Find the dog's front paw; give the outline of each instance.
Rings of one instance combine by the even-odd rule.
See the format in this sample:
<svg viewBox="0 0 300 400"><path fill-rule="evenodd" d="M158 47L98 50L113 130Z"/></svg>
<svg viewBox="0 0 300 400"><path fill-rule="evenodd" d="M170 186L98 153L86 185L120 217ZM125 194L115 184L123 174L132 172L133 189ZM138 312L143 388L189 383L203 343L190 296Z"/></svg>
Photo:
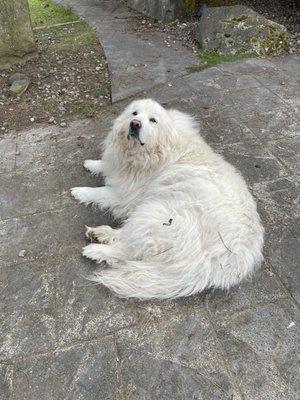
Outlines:
<svg viewBox="0 0 300 400"><path fill-rule="evenodd" d="M101 248L102 246L100 244L92 243L83 248L82 254L86 257L99 263L106 260L105 259L103 253L101 252Z"/></svg>
<svg viewBox="0 0 300 400"><path fill-rule="evenodd" d="M117 230L113 229L110 226L104 225L97 227L90 227L86 226L86 231L85 235L91 242L92 243L96 242L104 244L108 244L112 242L117 238L118 232Z"/></svg>
<svg viewBox="0 0 300 400"><path fill-rule="evenodd" d="M99 240L98 236L96 232L97 228L94 228L86 226L86 230L85 235L90 241L92 243L101 243L105 244L109 242L104 240L103 241Z"/></svg>
<svg viewBox="0 0 300 400"><path fill-rule="evenodd" d="M85 204L89 204L92 201L91 196L91 189L87 187L75 187L71 189L71 193L74 198L80 202Z"/></svg>

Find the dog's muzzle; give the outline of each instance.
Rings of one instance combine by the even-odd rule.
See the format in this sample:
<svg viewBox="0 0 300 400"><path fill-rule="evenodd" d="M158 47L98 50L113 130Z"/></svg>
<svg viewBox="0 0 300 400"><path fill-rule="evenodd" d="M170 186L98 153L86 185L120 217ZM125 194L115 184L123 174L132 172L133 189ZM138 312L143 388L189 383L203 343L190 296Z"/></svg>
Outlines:
<svg viewBox="0 0 300 400"><path fill-rule="evenodd" d="M127 135L128 141L130 138L137 139L143 147L144 143L141 142L139 135L140 130L142 126L141 122L139 120L135 119L131 121L130 124L128 136Z"/></svg>
<svg viewBox="0 0 300 400"><path fill-rule="evenodd" d="M135 119L130 122L129 135L131 137L135 138L139 138L139 133L142 125L140 121L136 119Z"/></svg>

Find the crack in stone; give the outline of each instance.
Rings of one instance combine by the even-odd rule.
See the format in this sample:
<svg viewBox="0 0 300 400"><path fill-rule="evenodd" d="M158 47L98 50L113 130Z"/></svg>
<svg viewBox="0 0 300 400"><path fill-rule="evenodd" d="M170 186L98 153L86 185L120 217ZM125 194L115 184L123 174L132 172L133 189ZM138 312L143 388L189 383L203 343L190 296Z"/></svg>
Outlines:
<svg viewBox="0 0 300 400"><path fill-rule="evenodd" d="M0 359L0 365L3 364L14 363L19 361L23 361L24 359L29 360L36 357L40 357L51 354L54 354L59 351L65 351L71 349L75 347L80 347L85 345L85 344L97 342L106 337L112 336L116 333L120 332L120 331L136 327L139 323L133 323L104 333L96 334L92 336L88 337L82 337L79 339L70 341L70 342L53 347L37 351L33 351L32 353L24 355L25 354L21 354L6 358Z"/></svg>

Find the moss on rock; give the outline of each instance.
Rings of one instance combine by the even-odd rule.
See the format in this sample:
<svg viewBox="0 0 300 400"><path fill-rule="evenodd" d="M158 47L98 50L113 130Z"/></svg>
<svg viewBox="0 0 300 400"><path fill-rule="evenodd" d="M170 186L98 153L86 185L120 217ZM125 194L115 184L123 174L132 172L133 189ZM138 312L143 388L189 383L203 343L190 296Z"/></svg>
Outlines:
<svg viewBox="0 0 300 400"><path fill-rule="evenodd" d="M270 25L267 29L263 29L257 28L257 35L250 38L250 42L253 47L254 52L259 55L263 55L272 54L277 55L281 53L287 49L288 45L288 37L287 33L277 29L275 26Z"/></svg>
<svg viewBox="0 0 300 400"><path fill-rule="evenodd" d="M229 7L217 7L205 9L203 13L196 32L197 39L205 51L217 51L220 55L233 54L237 54L242 51L260 55L273 54L277 55L284 51L288 46L288 34L285 27L267 19L246 6L231 6Z"/></svg>
<svg viewBox="0 0 300 400"><path fill-rule="evenodd" d="M191 11L195 11L196 7L199 2L198 0L181 0L182 4L182 5L186 10Z"/></svg>

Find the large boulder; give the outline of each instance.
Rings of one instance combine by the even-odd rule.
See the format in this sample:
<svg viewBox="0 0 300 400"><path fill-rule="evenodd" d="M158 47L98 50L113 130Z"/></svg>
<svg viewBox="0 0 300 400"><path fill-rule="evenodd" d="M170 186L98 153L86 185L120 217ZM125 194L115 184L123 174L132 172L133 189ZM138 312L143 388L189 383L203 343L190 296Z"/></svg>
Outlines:
<svg viewBox="0 0 300 400"><path fill-rule="evenodd" d="M0 15L0 68L4 68L9 67L12 63L24 61L34 54L37 48L31 25L27 0L1 0Z"/></svg>
<svg viewBox="0 0 300 400"><path fill-rule="evenodd" d="M196 31L196 37L202 48L206 51L212 51L221 54L236 54L242 52L255 53L260 55L271 54L278 54L285 50L288 40L288 35L285 27L267 19L246 6L238 6L231 6L207 8L203 11L200 21L197 26Z"/></svg>
<svg viewBox="0 0 300 400"><path fill-rule="evenodd" d="M140 12L145 15L153 18L160 21L169 22L178 19L180 20L185 18L187 15L189 7L189 1L185 0L128 0L127 2L130 7Z"/></svg>

